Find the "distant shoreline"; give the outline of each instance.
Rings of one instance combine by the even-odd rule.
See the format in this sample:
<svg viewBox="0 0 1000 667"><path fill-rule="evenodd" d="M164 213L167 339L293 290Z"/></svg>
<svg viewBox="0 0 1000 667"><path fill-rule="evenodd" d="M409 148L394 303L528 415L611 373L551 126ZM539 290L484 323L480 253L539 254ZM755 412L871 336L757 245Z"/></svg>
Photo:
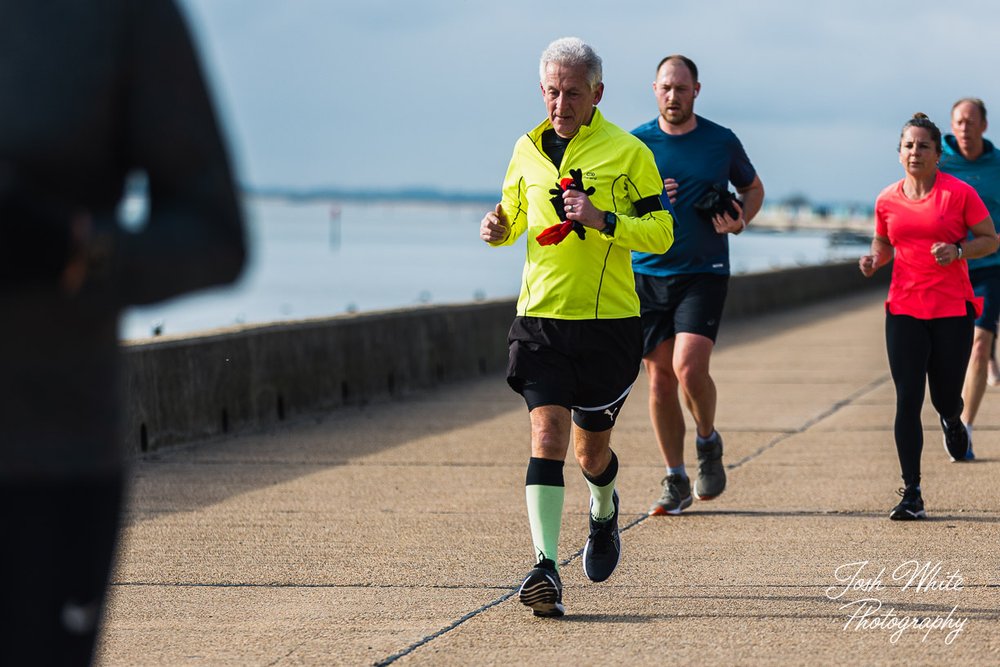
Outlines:
<svg viewBox="0 0 1000 667"><path fill-rule="evenodd" d="M426 203L430 202L449 203L486 203L492 205L499 201L500 193L446 191L430 188L405 188L394 190L374 190L327 187L319 188L274 188L244 186L243 192L250 196L299 202L329 201L333 200L341 202L375 202L388 201L406 203Z"/></svg>
<svg viewBox="0 0 1000 667"><path fill-rule="evenodd" d="M405 188L394 190L359 189L328 187L306 188L262 187L244 186L243 191L247 196L298 203L327 202L362 203L384 202L403 203L482 204L492 207L500 198L500 193L444 191L432 188ZM812 207L806 204L796 207L780 203L766 206L751 224L760 228L778 230L806 230L839 231L862 233L873 229L874 222L869 212L858 212L854 206L841 211L828 206Z"/></svg>

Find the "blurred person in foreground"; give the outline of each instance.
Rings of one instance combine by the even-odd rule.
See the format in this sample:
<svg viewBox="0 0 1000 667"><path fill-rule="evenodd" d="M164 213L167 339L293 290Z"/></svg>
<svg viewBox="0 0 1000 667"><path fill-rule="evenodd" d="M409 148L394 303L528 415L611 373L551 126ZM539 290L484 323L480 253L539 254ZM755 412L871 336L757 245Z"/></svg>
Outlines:
<svg viewBox="0 0 1000 667"><path fill-rule="evenodd" d="M890 511L890 520L926 519L921 486L921 458L923 442L921 411L927 386L944 433L944 446L951 459L964 462L969 445L968 433L962 422L962 388L973 343L975 319L983 313L983 299L974 295L966 260L986 256L998 250L997 234L987 208L972 186L937 169L943 146L940 131L923 113L916 114L903 126L898 151L905 178L884 188L875 204L875 231L870 253L859 258L859 269L868 278L884 265L894 261L886 303L886 343L890 370L896 390L895 442L904 484L898 493L903 499Z"/></svg>
<svg viewBox="0 0 1000 667"><path fill-rule="evenodd" d="M629 251L664 252L672 242L672 219L659 200L663 186L650 151L631 135L604 119L597 107L603 96L602 62L592 48L575 37L551 42L540 61L541 92L549 117L517 141L502 188L502 200L481 222L480 237L492 246L506 246L527 233L525 265L515 319L509 333L508 383L526 401L531 425L531 452L525 480L528 516L536 563L521 585L518 598L538 616L555 617L564 615L557 551L564 500L563 468L570 441L590 490L589 537L584 548L583 565L586 576L595 583L606 580L618 565L621 547L619 533L618 460L610 445L611 430L638 374L641 358L641 326Z"/></svg>
<svg viewBox="0 0 1000 667"><path fill-rule="evenodd" d="M996 219L1000 211L1000 158L992 142L984 137L987 126L986 106L981 99L964 97L953 105L951 113L952 134L944 135L939 170L957 177L973 186L988 209L991 218ZM968 260L969 275L975 294L983 299L983 311L975 323L974 341L962 394L964 403L962 419L969 433L969 447L965 459L974 460L972 437L974 422L985 393L990 365L993 358L1000 311L1000 253L993 253L983 257Z"/></svg>
<svg viewBox="0 0 1000 667"><path fill-rule="evenodd" d="M644 341L643 355L650 382L649 413L665 468L661 495L648 510L649 515L677 515L692 504L694 497L706 501L718 497L726 487L722 437L716 429L717 391L710 373L710 362L722 317L730 276L729 237L741 233L762 207L765 187L734 132L694 113L694 105L701 88L695 63L684 55L671 55L660 60L653 85L659 115L631 132L651 149L663 180L665 198L669 198L676 213L674 245L665 253L634 252L633 263L641 306ZM695 421L695 444L699 475L692 486L685 466L684 445L686 430L680 395ZM727 188L732 182L740 196L733 197Z"/></svg>
<svg viewBox="0 0 1000 667"><path fill-rule="evenodd" d="M118 317L125 306L150 303L236 278L244 262L243 225L230 165L189 33L173 0L122 0L115 2L10 0L0 4L0 210L0 404L0 522L5 536L0 561L6 579L0 599L0 665L87 665L92 659L118 537L128 458L119 430L120 404ZM149 213L143 229L125 232L115 214L129 172L144 172L149 183Z"/></svg>

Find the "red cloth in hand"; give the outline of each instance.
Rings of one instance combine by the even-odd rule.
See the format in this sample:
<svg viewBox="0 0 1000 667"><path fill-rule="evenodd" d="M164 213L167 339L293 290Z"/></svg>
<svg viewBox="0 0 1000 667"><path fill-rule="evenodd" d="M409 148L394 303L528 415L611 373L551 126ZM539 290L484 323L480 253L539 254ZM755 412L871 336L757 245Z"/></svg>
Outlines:
<svg viewBox="0 0 1000 667"><path fill-rule="evenodd" d="M536 241L542 246L558 244L570 234L573 229L574 223L571 221L566 221L548 227L536 236Z"/></svg>

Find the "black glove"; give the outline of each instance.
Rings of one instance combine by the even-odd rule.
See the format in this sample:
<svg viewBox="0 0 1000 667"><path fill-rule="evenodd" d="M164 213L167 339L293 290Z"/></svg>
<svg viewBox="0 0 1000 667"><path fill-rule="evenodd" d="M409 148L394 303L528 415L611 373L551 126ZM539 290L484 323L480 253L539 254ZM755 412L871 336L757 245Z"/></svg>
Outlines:
<svg viewBox="0 0 1000 667"><path fill-rule="evenodd" d="M711 223L716 215L728 214L732 219L738 219L739 213L734 204L738 200L736 195L729 191L727 187L717 184L713 184L710 189L692 206L703 220Z"/></svg>
<svg viewBox="0 0 1000 667"><path fill-rule="evenodd" d="M566 219L562 194L564 190L574 190L591 196L595 191L594 187L585 188L582 179L582 169L569 169L570 177L561 179L556 188L550 189L549 193L553 196L549 199L559 218L562 222L545 229L536 238L541 245L547 245L558 244L572 231L576 233L581 240L585 239L585 226L578 221L569 222Z"/></svg>

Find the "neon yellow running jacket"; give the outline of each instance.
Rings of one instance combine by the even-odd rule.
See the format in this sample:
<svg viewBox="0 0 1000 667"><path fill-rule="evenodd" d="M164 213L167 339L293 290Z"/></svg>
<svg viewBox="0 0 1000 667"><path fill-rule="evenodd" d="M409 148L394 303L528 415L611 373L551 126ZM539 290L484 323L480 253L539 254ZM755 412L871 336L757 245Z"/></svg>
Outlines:
<svg viewBox="0 0 1000 667"><path fill-rule="evenodd" d="M673 242L673 218L661 205L662 182L651 151L637 138L606 120L596 107L590 125L584 125L568 144L559 170L542 150L542 133L552 126L547 120L517 141L503 185L502 206L510 225L508 236L493 246L511 245L526 231L528 236L517 315L570 320L615 319L639 316L639 306L631 264L631 250L663 254ZM572 233L557 245L540 246L534 238L546 228L560 222L549 191L558 188L560 179L569 175L570 168L582 170L584 186L596 188L589 199L597 209L616 213L618 220L613 237L587 227L584 240Z"/></svg>

